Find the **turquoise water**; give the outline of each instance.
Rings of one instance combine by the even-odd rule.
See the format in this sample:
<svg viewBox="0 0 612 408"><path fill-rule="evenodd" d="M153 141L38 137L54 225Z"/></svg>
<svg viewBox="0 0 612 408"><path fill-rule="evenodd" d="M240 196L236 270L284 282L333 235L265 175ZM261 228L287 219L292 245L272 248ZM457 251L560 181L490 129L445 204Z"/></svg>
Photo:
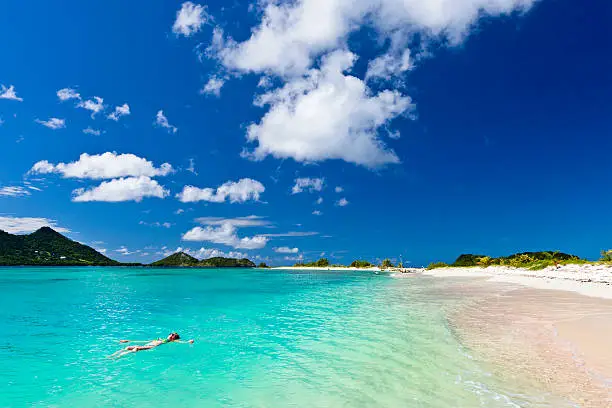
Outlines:
<svg viewBox="0 0 612 408"><path fill-rule="evenodd" d="M413 407L484 406L488 407L525 406L541 397L523 394L495 380L458 343L447 326L443 307L429 292L430 278L399 279L369 273L310 271L155 269L133 268L0 268L0 367L0 407L56 406L91 407L101 406L162 407ZM118 339L149 339L167 335L171 331L178 331L184 339L194 338L195 344L170 344L115 360L105 357L119 349Z"/></svg>

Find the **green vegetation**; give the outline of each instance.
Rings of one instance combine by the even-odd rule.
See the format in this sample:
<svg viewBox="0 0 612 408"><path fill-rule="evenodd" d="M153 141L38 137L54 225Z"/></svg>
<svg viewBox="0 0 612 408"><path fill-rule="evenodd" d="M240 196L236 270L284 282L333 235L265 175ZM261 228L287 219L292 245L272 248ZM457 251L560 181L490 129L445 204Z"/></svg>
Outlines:
<svg viewBox="0 0 612 408"><path fill-rule="evenodd" d="M329 260L325 258L322 258L314 262L306 263L297 263L293 266L300 267L317 267L319 268L326 267L330 266L329 261Z"/></svg>
<svg viewBox="0 0 612 408"><path fill-rule="evenodd" d="M193 267L198 265L199 261L198 259L187 254L183 252L177 252L161 260L152 263L151 266L177 267Z"/></svg>
<svg viewBox="0 0 612 408"><path fill-rule="evenodd" d="M256 267L261 268L271 268L264 262L262 262Z"/></svg>
<svg viewBox="0 0 612 408"><path fill-rule="evenodd" d="M439 268L443 268L451 266L443 262L432 262L434 263L430 263L427 267L428 270Z"/></svg>
<svg viewBox="0 0 612 408"><path fill-rule="evenodd" d="M612 262L612 250L604 250L602 251L601 252L601 257L600 261L603 262Z"/></svg>
<svg viewBox="0 0 612 408"><path fill-rule="evenodd" d="M204 267L227 268L254 268L256 265L251 261L245 258L241 259L218 257L209 258L209 259L200 260L183 252L178 252L151 264L151 266L158 267Z"/></svg>
<svg viewBox="0 0 612 408"><path fill-rule="evenodd" d="M354 260L350 265L350 267L359 268L368 268L374 266L374 265L367 261L363 260Z"/></svg>
<svg viewBox="0 0 612 408"><path fill-rule="evenodd" d="M539 252L525 252L514 254L509 256L493 258L485 255L463 254L458 257L454 263L449 265L453 267L485 267L494 265L525 268L535 270L543 269L550 266L569 264L583 264L589 262L576 256L556 251L543 251ZM449 266L444 263L435 263L429 265L428 269Z"/></svg>
<svg viewBox="0 0 612 408"><path fill-rule="evenodd" d="M43 227L28 235L14 235L0 230L0 265L7 265L14 266L20 265L69 266L84 266L88 265L103 266L112 266L121 264L101 254L92 248L72 240L48 227Z"/></svg>
<svg viewBox="0 0 612 408"><path fill-rule="evenodd" d="M387 258L383 260L381 264L381 268L384 269L393 268L394 266L391 261L391 260Z"/></svg>

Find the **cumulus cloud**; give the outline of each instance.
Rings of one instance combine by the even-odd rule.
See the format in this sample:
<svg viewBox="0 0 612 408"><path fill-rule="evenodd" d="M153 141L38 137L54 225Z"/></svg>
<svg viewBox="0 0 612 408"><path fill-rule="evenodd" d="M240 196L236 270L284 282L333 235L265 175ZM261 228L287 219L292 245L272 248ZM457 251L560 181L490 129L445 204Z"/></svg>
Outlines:
<svg viewBox="0 0 612 408"><path fill-rule="evenodd" d="M164 163L157 169L152 162L132 154L118 154L115 152L107 152L99 155L90 155L86 153L81 154L78 161L66 163L53 164L46 160L40 161L35 164L29 172L32 174L44 174L55 173L60 174L65 178L98 179L106 179L129 176L145 176L149 177L158 176L165 176L173 172L172 166L168 163Z"/></svg>
<svg viewBox="0 0 612 408"><path fill-rule="evenodd" d="M120 106L116 106L114 111L106 117L109 119L116 121L118 121L120 117L130 115L130 108L128 104L124 102L124 104Z"/></svg>
<svg viewBox="0 0 612 408"><path fill-rule="evenodd" d="M178 128L170 124L166 116L164 115L163 110L159 110L156 115L156 119L155 124L160 127L167 129L170 133L176 133L178 130Z"/></svg>
<svg viewBox="0 0 612 408"><path fill-rule="evenodd" d="M169 191L159 184L157 181L145 176L136 177L120 178L102 182L99 186L94 187L87 189L82 188L74 190L72 201L77 202L91 202L95 201L106 202L119 202L132 201L139 202L148 197L164 198L169 195Z"/></svg>
<svg viewBox="0 0 612 408"><path fill-rule="evenodd" d="M231 203L243 203L250 200L259 201L260 196L265 190L263 184L258 181L249 178L245 178L235 182L229 181L216 188L200 188L192 186L185 186L181 192L176 197L182 202L192 202L205 201L218 203L225 202L228 198Z"/></svg>
<svg viewBox="0 0 612 408"><path fill-rule="evenodd" d="M58 90L56 94L60 101L64 101L72 99L76 99L80 100L81 99L81 95L75 90L71 88L65 88Z"/></svg>
<svg viewBox="0 0 612 408"><path fill-rule="evenodd" d="M92 127L87 127L87 128L82 130L83 133L86 134L97 136L98 136L102 134L102 132L101 130L90 128Z"/></svg>
<svg viewBox="0 0 612 408"><path fill-rule="evenodd" d="M316 200L316 204L318 205L322 204L324 200L322 199L324 198L320 197Z"/></svg>
<svg viewBox="0 0 612 408"><path fill-rule="evenodd" d="M42 227L47 226L52 228L56 231L62 233L70 232L69 229L58 226L55 220L45 218L31 217L22 217L0 216L0 230L10 233L15 234L30 233Z"/></svg>
<svg viewBox="0 0 612 408"><path fill-rule="evenodd" d="M293 187L292 188L292 194L297 194L302 192L307 189L310 192L317 192L322 190L324 186L324 178L297 178Z"/></svg>
<svg viewBox="0 0 612 408"><path fill-rule="evenodd" d="M249 216L232 218L214 217L200 217L195 219L195 221L203 225L218 226L226 224L232 225L236 227L250 227L267 226L271 223L264 217L253 215Z"/></svg>
<svg viewBox="0 0 612 408"><path fill-rule="evenodd" d="M356 55L346 51L337 51L324 57L321 68L311 70L307 76L291 80L282 87L260 95L255 104L270 107L258 124L251 124L247 131L247 140L258 145L252 152L248 152L244 155L258 161L269 155L279 158L292 158L297 161L304 162L337 159L370 167L399 162L397 155L379 138L378 129L400 115L411 110L413 106L409 97L403 96L397 91L386 90L374 95L362 80L343 73L355 63Z"/></svg>
<svg viewBox="0 0 612 408"><path fill-rule="evenodd" d="M323 214L322 212L318 210L315 210L311 213L314 215L319 216Z"/></svg>
<svg viewBox="0 0 612 408"><path fill-rule="evenodd" d="M181 9L176 12L176 19L173 25L172 30L177 36L182 35L188 37L201 30L201 28L210 18L206 10L205 6L200 5L187 1L182 4Z"/></svg>
<svg viewBox="0 0 612 408"><path fill-rule="evenodd" d="M205 55L218 61L226 72L239 76L243 73L261 74L260 84L264 89L271 85L271 76L285 84L256 98L255 105L269 108L261 120L248 126L247 140L257 145L252 152L245 149L244 156L258 161L269 155L278 158L292 158L297 161L308 162L337 159L371 168L400 162L396 154L379 135L380 129L386 129L392 120L411 111L413 106L409 97L393 88L375 93L367 84L398 84L403 73L412 69L432 38L450 46L460 44L482 17L527 11L536 0L299 0L288 2L267 0L258 2L257 16L259 21L251 30L251 34L245 41L235 41L217 26ZM358 57L350 52L349 36L365 27L373 30L381 47L381 55L374 55L367 63L367 72L363 79L347 74ZM397 138L400 133L387 130L389 138Z"/></svg>
<svg viewBox="0 0 612 408"><path fill-rule="evenodd" d="M225 79L214 76L209 79L209 80L204 86L200 93L205 94L210 94L219 97L221 92L221 89L225 83Z"/></svg>
<svg viewBox="0 0 612 408"><path fill-rule="evenodd" d="M283 76L304 74L317 56L335 49L346 48L348 36L366 25L371 25L382 38L394 37L397 45L400 35L406 44L414 33L419 33L427 38L444 36L453 44L460 43L474 23L482 16L493 16L528 9L536 0L331 0L299 0L294 2L285 3L274 1L262 2L261 21L252 31L251 37L241 43L224 36L221 30L217 29L208 53L214 56L227 68L247 72L271 72Z"/></svg>
<svg viewBox="0 0 612 408"><path fill-rule="evenodd" d="M45 121L43 120L37 119L34 121L44 126L54 130L61 129L66 127L64 119L54 118L54 117Z"/></svg>
<svg viewBox="0 0 612 408"><path fill-rule="evenodd" d="M103 98L95 96L91 99L82 101L77 104L77 108L78 107L91 111L91 117L94 118L96 114L104 110Z"/></svg>
<svg viewBox="0 0 612 408"><path fill-rule="evenodd" d="M15 90L13 85L11 85L7 88L6 86L2 85L0 85L0 99L13 100L22 102L23 98L18 97Z"/></svg>
<svg viewBox="0 0 612 408"><path fill-rule="evenodd" d="M346 206L350 203L349 202L346 198L342 198L336 202L336 205L342 207Z"/></svg>
<svg viewBox="0 0 612 408"><path fill-rule="evenodd" d="M274 248L274 250L276 253L289 254L294 254L299 252L299 250L298 248L280 247L276 247L278 248Z"/></svg>
<svg viewBox="0 0 612 408"><path fill-rule="evenodd" d="M335 188L335 192L338 193L340 193L344 191L343 187L339 186L336 186Z"/></svg>
<svg viewBox="0 0 612 408"><path fill-rule="evenodd" d="M4 187L0 187L0 197L12 197L29 196L30 192L25 188L21 186L6 186Z"/></svg>
<svg viewBox="0 0 612 408"><path fill-rule="evenodd" d="M239 237L237 234L237 228L230 223L226 223L219 226L195 227L183 234L182 239L186 241L205 241L230 246L239 249L259 249L265 247L268 241L268 238L262 235L256 235L252 237Z"/></svg>

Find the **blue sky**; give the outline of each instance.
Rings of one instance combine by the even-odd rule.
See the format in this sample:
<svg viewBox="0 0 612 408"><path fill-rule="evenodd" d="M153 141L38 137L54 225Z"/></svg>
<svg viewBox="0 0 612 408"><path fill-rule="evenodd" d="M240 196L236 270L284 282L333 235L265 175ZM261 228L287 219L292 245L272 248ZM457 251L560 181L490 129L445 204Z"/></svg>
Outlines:
<svg viewBox="0 0 612 408"><path fill-rule="evenodd" d="M556 249L592 258L612 245L610 237L612 195L608 190L612 141L612 53L610 49L612 5L602 0L585 4L563 0L429 1L401 0L303 0L299 2L145 2L68 1L60 9L42 1L5 3L1 11L0 96L0 228L21 234L47 223L119 260L149 262L182 247L198 256L241 255L279 265L326 256L333 262L390 257L421 265L436 260L450 261L463 252L499 255L526 250Z"/></svg>

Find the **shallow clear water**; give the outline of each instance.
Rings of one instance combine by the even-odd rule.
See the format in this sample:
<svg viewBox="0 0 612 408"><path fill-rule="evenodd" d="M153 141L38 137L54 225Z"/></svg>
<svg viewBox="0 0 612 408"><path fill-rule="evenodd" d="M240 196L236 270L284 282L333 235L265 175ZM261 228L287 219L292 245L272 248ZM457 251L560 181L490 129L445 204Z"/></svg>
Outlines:
<svg viewBox="0 0 612 408"><path fill-rule="evenodd" d="M372 407L522 406L541 401L541 395L526 395L509 384L499 383L461 347L448 328L440 299L432 298L428 278L398 279L371 273L308 271L157 269L134 268L0 268L0 379L0 407L50 406L219 407ZM194 338L195 344L169 344L114 360L106 357L120 348L119 339L149 339L167 335L171 331L178 331L184 339Z"/></svg>

